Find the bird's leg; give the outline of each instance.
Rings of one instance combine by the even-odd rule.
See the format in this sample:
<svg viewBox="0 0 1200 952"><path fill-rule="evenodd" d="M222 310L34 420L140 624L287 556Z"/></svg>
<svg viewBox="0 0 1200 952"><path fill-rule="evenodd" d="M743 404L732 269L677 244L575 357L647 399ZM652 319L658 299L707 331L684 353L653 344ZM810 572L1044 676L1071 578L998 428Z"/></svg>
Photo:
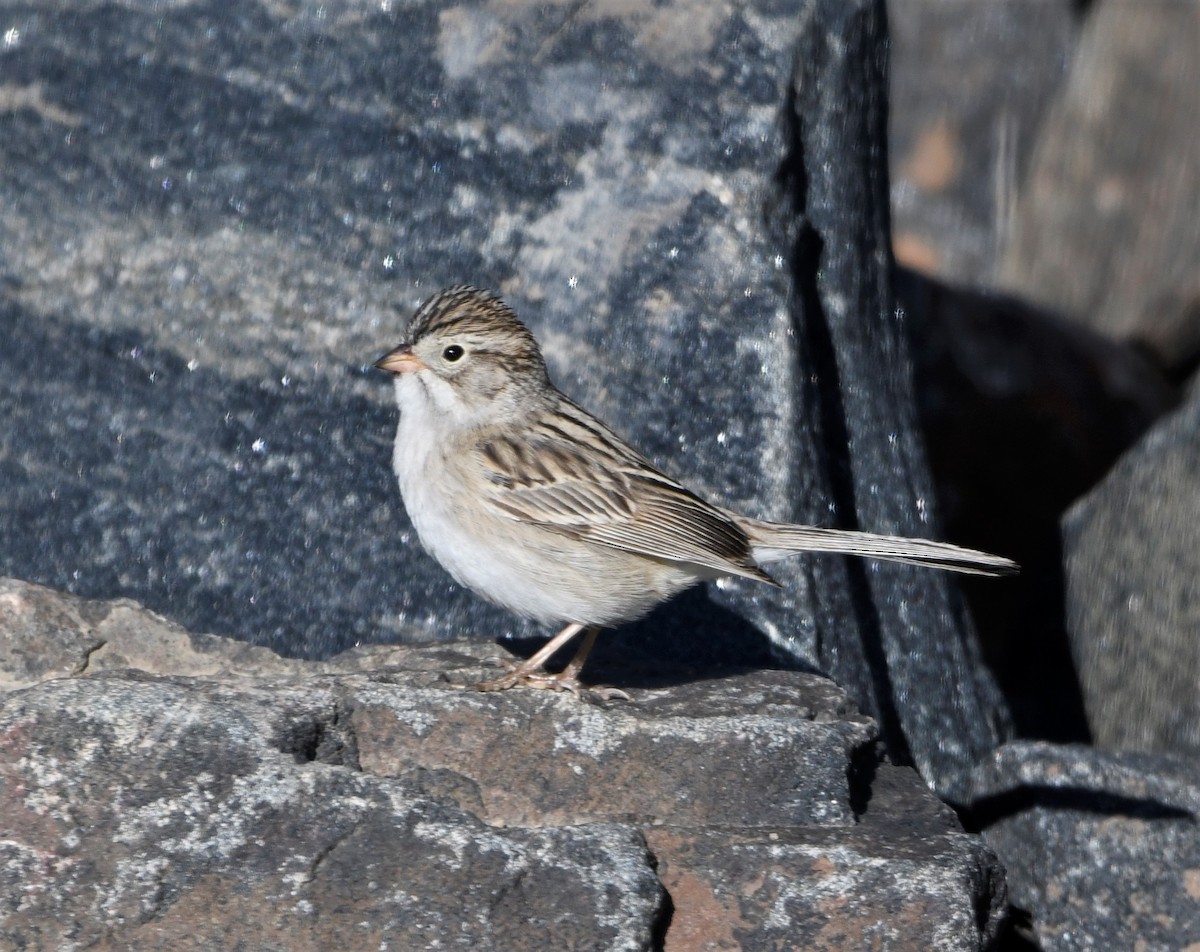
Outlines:
<svg viewBox="0 0 1200 952"><path fill-rule="evenodd" d="M507 674L495 679L483 681L476 685L476 689L482 691L496 691L505 690L522 683L535 687L555 687L549 682L557 680L542 670L544 663L552 657L560 648L583 630L585 626L577 622L568 625L528 659ZM584 644L590 649L590 645L586 639Z"/></svg>
<svg viewBox="0 0 1200 952"><path fill-rule="evenodd" d="M564 684L579 684L578 676L581 672L588 656L600 632L600 628L595 627L585 629L583 638L576 652L562 671L554 677Z"/></svg>
<svg viewBox="0 0 1200 952"><path fill-rule="evenodd" d="M504 676L477 684L476 689L482 691L500 691L522 684L530 687L570 691L577 694L587 691L607 700L617 698L629 700L629 696L619 689L606 687L586 687L580 682L578 677L601 629L574 623L567 626L531 657ZM584 637L577 651L565 668L559 674L547 674L542 667L559 649L580 632L584 632Z"/></svg>
<svg viewBox="0 0 1200 952"><path fill-rule="evenodd" d="M631 700L629 695L618 688L598 685L586 686L581 683L579 677L588 656L601 630L597 627L592 627L585 630L583 640L575 654L562 671L555 675L549 675L547 679L557 681L557 685L546 685L561 690L569 690L576 694L587 692L604 700Z"/></svg>

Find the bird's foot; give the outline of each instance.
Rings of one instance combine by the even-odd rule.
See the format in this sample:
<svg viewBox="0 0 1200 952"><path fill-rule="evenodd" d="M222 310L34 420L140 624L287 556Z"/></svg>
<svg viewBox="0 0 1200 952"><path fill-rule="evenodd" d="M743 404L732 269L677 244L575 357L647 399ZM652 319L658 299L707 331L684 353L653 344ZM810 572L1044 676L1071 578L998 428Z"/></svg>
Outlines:
<svg viewBox="0 0 1200 952"><path fill-rule="evenodd" d="M592 696L605 701L617 699L632 700L627 693L617 688L602 686L586 686L578 679L585 661L599 633L599 629L574 623L567 626L530 658L518 664L496 659L509 668L508 672L500 677L483 681L474 686L476 690L487 692L507 690L520 685L541 689L572 692L577 697ZM580 632L584 632L584 639L576 654L562 671L556 674L547 673L542 665L563 645Z"/></svg>
<svg viewBox="0 0 1200 952"><path fill-rule="evenodd" d="M510 664L511 670L506 674L496 678L482 681L474 685L475 690L482 692L496 692L510 689L518 686L560 692L568 692L580 698L593 697L603 701L618 700L632 701L630 695L616 687L597 685L593 686L583 684L569 668L557 674L548 673L541 669L522 671L522 666Z"/></svg>

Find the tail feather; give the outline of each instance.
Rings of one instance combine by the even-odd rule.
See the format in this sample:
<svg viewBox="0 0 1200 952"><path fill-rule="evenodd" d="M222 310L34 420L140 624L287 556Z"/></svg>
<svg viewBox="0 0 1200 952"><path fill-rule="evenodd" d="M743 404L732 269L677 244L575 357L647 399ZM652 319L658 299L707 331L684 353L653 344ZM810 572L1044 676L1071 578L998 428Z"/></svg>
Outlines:
<svg viewBox="0 0 1200 952"><path fill-rule="evenodd" d="M1007 558L947 543L929 540L890 536L850 530L770 523L754 520L743 520L743 526L751 541L755 562L767 564L801 552L821 552L852 555L937 568L961 573L991 576L1013 574L1020 570L1017 563Z"/></svg>

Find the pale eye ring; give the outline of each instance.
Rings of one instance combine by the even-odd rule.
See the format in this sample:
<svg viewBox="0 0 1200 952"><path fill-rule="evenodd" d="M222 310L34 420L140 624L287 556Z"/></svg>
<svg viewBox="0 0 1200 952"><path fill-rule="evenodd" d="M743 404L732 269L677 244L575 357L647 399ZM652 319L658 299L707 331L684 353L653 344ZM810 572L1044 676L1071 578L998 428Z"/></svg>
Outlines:
<svg viewBox="0 0 1200 952"><path fill-rule="evenodd" d="M442 358L448 362L456 362L464 355L465 351L460 345L453 344L448 346L442 351Z"/></svg>

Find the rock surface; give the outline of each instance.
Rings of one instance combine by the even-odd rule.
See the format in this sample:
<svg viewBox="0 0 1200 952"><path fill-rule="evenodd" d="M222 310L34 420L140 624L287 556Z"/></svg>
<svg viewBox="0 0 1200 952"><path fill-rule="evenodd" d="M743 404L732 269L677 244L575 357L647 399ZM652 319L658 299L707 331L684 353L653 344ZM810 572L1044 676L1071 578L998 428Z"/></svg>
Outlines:
<svg viewBox="0 0 1200 952"><path fill-rule="evenodd" d="M1101 949L1193 949L1200 940L1200 837L1196 832L1200 810L1200 768L1193 757L1104 752L1080 746L1017 742L1002 746L974 775L974 822L1008 867L1013 905L1030 913L1039 948L1047 952Z"/></svg>
<svg viewBox="0 0 1200 952"><path fill-rule="evenodd" d="M1078 45L1070 79L1046 117L1018 205L1012 238L1005 252L1001 278L1004 288L1049 305L1112 337L1143 341L1170 367L1187 367L1200 358L1200 282L1196 265L1200 258L1200 136L1196 135L1194 117L1200 113L1200 2L1193 0L1151 5L1100 0L1093 4Z"/></svg>
<svg viewBox="0 0 1200 952"><path fill-rule="evenodd" d="M231 948L348 949L455 947L490 949L763 949L798 943L832 949L981 949L999 930L1005 897L1002 872L978 838L966 834L909 770L875 762L875 729L829 681L801 673L769 672L685 686L633 690L633 701L595 705L569 695L530 691L481 694L462 687L487 672L478 660L492 650L478 644L360 649L323 663L289 660L221 638L197 638L130 603L89 603L7 579L0 590L0 665L10 689L0 702L0 942L9 947Z"/></svg>
<svg viewBox="0 0 1200 952"><path fill-rule="evenodd" d="M1063 520L1067 621L1093 740L1104 749L1200 755L1200 584L1200 382L1179 410L1163 420L1106 475L1103 481L1067 513Z"/></svg>
<svg viewBox="0 0 1200 952"><path fill-rule="evenodd" d="M648 949L665 901L642 838L630 828L580 825L565 829L495 830L448 804L406 792L401 785L349 769L350 764L297 763L298 753L271 743L270 714L326 698L273 685L273 690L227 690L183 680L116 677L60 682L10 697L0 708L6 735L3 802L5 907L0 932L9 947L48 949L99 943L122 948L426 948L439 942L490 949L568 947Z"/></svg>

